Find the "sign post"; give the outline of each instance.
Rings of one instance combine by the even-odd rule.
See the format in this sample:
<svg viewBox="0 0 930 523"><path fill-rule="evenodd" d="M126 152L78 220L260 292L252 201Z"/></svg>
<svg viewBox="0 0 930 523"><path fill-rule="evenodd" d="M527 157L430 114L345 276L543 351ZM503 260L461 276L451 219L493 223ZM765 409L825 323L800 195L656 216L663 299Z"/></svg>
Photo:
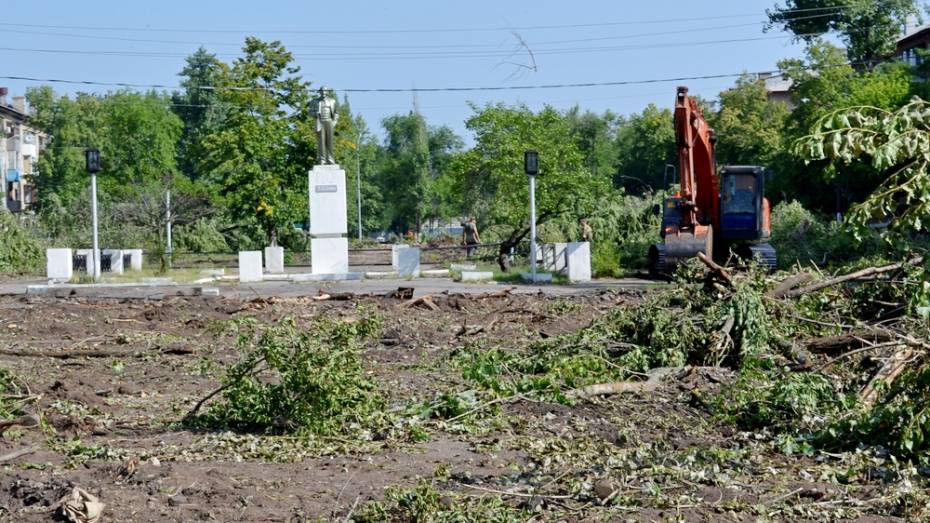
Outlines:
<svg viewBox="0 0 930 523"><path fill-rule="evenodd" d="M529 180L530 232L530 257L532 280L535 284L537 280L537 252L536 229L535 190L535 178L539 171L538 162L538 152L534 150L527 150L524 154L524 168Z"/></svg>
<svg viewBox="0 0 930 523"><path fill-rule="evenodd" d="M99 150L93 148L85 150L86 168L91 177L92 220L92 243L92 279L97 282L100 278L100 271L101 267L98 240L98 225L97 202L96 175L101 169Z"/></svg>

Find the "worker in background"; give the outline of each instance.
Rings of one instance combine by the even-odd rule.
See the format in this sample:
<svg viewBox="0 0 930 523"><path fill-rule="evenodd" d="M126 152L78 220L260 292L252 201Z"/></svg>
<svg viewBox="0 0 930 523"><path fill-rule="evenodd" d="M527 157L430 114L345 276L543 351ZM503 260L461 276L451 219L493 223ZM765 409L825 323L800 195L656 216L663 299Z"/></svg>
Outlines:
<svg viewBox="0 0 930 523"><path fill-rule="evenodd" d="M588 222L587 218L582 218L579 220L581 241L584 242L593 242L593 230L591 226Z"/></svg>
<svg viewBox="0 0 930 523"><path fill-rule="evenodd" d="M481 243L480 236L477 227L475 218L471 217L468 221L462 224L463 228L463 242L466 246L466 257L470 259L472 255L476 250L475 246Z"/></svg>

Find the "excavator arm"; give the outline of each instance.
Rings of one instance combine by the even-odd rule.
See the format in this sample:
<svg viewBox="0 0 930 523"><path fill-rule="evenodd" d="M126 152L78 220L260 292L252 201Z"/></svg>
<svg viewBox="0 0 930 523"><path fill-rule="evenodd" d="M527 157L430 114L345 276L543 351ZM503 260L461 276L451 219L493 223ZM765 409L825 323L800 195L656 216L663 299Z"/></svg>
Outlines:
<svg viewBox="0 0 930 523"><path fill-rule="evenodd" d="M698 225L712 225L714 229L720 229L719 183L717 178L714 149L716 138L695 100L688 96L688 87L678 87L676 96L675 117L675 132L679 159L680 191L682 214L681 229L689 230Z"/></svg>

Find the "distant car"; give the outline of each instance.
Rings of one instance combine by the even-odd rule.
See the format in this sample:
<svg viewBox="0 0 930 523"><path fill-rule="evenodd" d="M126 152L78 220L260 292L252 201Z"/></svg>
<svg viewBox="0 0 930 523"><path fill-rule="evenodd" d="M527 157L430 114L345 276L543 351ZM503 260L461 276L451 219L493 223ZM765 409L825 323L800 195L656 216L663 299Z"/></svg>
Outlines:
<svg viewBox="0 0 930 523"><path fill-rule="evenodd" d="M388 241L387 240L386 236L382 234L383 235L379 235L376 237L376 241L379 243L385 243Z"/></svg>

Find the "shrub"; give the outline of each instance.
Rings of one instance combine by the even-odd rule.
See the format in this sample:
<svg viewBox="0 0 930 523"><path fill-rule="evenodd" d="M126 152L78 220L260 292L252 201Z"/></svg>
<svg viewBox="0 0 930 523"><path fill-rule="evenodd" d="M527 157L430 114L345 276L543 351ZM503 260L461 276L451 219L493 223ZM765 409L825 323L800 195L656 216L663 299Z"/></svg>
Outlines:
<svg viewBox="0 0 930 523"><path fill-rule="evenodd" d="M33 238L19 222L17 218L8 213L0 213L0 274L17 274L40 271L44 260L44 254L40 242Z"/></svg>
<svg viewBox="0 0 930 523"><path fill-rule="evenodd" d="M218 253L231 252L224 236L219 230L217 222L211 219L201 219L191 224L177 227L174 235L176 243L174 249L181 252L202 253Z"/></svg>
<svg viewBox="0 0 930 523"><path fill-rule="evenodd" d="M382 322L381 317L365 312L361 318L353 321L317 318L310 329L300 329L292 319L286 319L274 326L262 326L254 321L240 323L244 330L239 339L239 348L245 352L243 359L229 367L223 380L224 388L221 401L213 404L201 421L244 431L275 433L289 432L324 435L345 432L351 424L362 422L381 409L382 400L374 391L374 383L365 375L359 354L362 340L377 335Z"/></svg>
<svg viewBox="0 0 930 523"><path fill-rule="evenodd" d="M778 203L772 210L772 233L770 242L777 252L779 268L786 269L798 263L821 265L843 263L860 257L877 253L884 249L878 234L867 235L858 241L850 229L834 220L826 220L815 215L796 201Z"/></svg>

